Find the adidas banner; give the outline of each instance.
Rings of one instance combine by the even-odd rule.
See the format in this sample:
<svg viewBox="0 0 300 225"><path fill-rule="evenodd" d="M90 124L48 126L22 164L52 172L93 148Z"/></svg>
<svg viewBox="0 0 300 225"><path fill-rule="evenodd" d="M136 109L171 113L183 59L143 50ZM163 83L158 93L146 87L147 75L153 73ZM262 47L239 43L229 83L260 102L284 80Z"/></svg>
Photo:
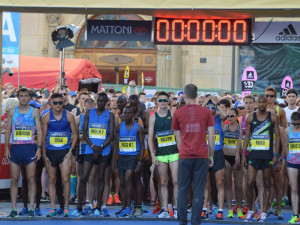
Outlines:
<svg viewBox="0 0 300 225"><path fill-rule="evenodd" d="M300 43L300 22L296 21L290 22L275 22L272 21L268 22L255 22L254 36L254 40L253 43Z"/></svg>

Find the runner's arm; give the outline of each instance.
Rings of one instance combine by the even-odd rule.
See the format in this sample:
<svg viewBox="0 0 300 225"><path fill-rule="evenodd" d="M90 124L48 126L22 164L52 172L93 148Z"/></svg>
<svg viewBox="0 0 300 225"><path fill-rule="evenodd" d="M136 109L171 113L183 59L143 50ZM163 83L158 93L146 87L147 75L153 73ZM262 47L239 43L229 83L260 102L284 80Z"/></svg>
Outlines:
<svg viewBox="0 0 300 225"><path fill-rule="evenodd" d="M103 142L103 146L102 150L103 149L113 141L114 137L115 121L115 117L113 113L109 112L109 133L106 140Z"/></svg>
<svg viewBox="0 0 300 225"><path fill-rule="evenodd" d="M49 121L49 117L50 113L49 112L45 114L42 118L42 156L43 158L46 157L46 141L48 126Z"/></svg>
<svg viewBox="0 0 300 225"><path fill-rule="evenodd" d="M283 127L280 127L279 131L280 133L280 141L281 149L282 149L280 158L281 160L285 158L284 157L286 153L286 143L285 145L286 141L285 130Z"/></svg>
<svg viewBox="0 0 300 225"><path fill-rule="evenodd" d="M214 126L210 126L209 128L208 126L208 141L209 153L209 157L213 157L214 155L215 142L214 131Z"/></svg>
<svg viewBox="0 0 300 225"><path fill-rule="evenodd" d="M279 111L280 117L280 121L279 121L283 127L283 128L287 128L288 127L287 124L286 114L284 109L280 108Z"/></svg>
<svg viewBox="0 0 300 225"><path fill-rule="evenodd" d="M250 137L251 125L253 118L253 114L252 114L248 116L246 120L246 133L244 141L243 150L242 155L243 153L244 158L245 156L245 154L247 149L248 143L249 145Z"/></svg>
<svg viewBox="0 0 300 225"><path fill-rule="evenodd" d="M289 127L285 129L285 133L286 143L286 157L287 155L286 160L288 159L289 151Z"/></svg>
<svg viewBox="0 0 300 225"><path fill-rule="evenodd" d="M78 142L78 132L75 121L74 115L68 112L67 113L67 117L70 124L72 134L71 137L71 149L73 150L76 146Z"/></svg>
<svg viewBox="0 0 300 225"><path fill-rule="evenodd" d="M155 157L154 140L154 134L155 118L155 114L151 115L153 116L150 116L149 122L148 137L148 145L150 153L152 158Z"/></svg>
<svg viewBox="0 0 300 225"><path fill-rule="evenodd" d="M139 126L138 124L138 136L140 143L140 157L139 162L143 162L142 161L144 154L145 149L144 138L144 134L143 129L140 124Z"/></svg>
<svg viewBox="0 0 300 225"><path fill-rule="evenodd" d="M112 163L113 167L115 167L114 163L116 156L117 152L118 154L119 148L119 136L120 128L121 124L119 124L116 126L115 133L115 137L113 150L112 159Z"/></svg>
<svg viewBox="0 0 300 225"><path fill-rule="evenodd" d="M89 109L85 112L84 119L83 134L83 136L87 143L92 149L94 152L94 149L92 147L93 143L91 141L89 137L88 132L89 119L90 109Z"/></svg>
<svg viewBox="0 0 300 225"><path fill-rule="evenodd" d="M149 115L148 111L144 110L146 111L143 111L143 115L142 116L143 120L144 130L143 129L144 134L148 134L149 120L150 115Z"/></svg>
<svg viewBox="0 0 300 225"><path fill-rule="evenodd" d="M279 126L279 121L277 115L272 113L271 115L272 119L272 123L274 124L275 134L276 137L279 137L279 138L276 138L275 147L275 149L273 149L273 161L274 164L274 157L276 157L276 155L274 155L275 154L277 154L276 162L280 156L278 155L279 153L280 143L279 139L280 141L280 137Z"/></svg>
<svg viewBox="0 0 300 225"><path fill-rule="evenodd" d="M7 127L5 133L5 152L8 153L9 151L9 143L11 135L12 123L12 118L14 110L14 109L15 108L11 109L8 111L7 122Z"/></svg>

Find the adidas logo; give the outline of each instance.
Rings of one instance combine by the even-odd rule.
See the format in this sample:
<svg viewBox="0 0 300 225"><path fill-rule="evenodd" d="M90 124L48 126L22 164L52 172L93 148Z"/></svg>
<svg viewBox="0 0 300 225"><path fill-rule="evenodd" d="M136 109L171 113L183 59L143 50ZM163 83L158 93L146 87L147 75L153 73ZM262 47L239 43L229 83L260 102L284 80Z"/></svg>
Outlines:
<svg viewBox="0 0 300 225"><path fill-rule="evenodd" d="M279 35L275 37L276 41L296 41L300 40L300 36L297 36L297 33L295 29L292 24L290 24L285 28L284 27L283 31L279 32Z"/></svg>
<svg viewBox="0 0 300 225"><path fill-rule="evenodd" d="M247 79L253 79L254 78L253 71L247 71Z"/></svg>

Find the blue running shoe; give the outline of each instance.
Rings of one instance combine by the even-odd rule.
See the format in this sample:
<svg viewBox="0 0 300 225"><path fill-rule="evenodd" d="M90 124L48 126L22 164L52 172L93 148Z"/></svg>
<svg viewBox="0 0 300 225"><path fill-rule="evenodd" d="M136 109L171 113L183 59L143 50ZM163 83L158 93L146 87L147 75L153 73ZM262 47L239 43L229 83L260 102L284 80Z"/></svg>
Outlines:
<svg viewBox="0 0 300 225"><path fill-rule="evenodd" d="M111 215L108 214L108 210L105 208L104 207L101 211L101 215L103 215L104 217L108 217Z"/></svg>
<svg viewBox="0 0 300 225"><path fill-rule="evenodd" d="M56 209L56 213L59 215L63 214L64 212L65 211L61 208L60 207L57 211Z"/></svg>
<svg viewBox="0 0 300 225"><path fill-rule="evenodd" d="M82 213L82 215L88 215L93 214L93 210L89 205L88 208L84 209Z"/></svg>
<svg viewBox="0 0 300 225"><path fill-rule="evenodd" d="M72 211L71 217L81 217L82 213L82 211L79 211L77 207L73 212Z"/></svg>
<svg viewBox="0 0 300 225"><path fill-rule="evenodd" d="M24 207L19 213L19 215L24 215L28 214L28 208L26 208Z"/></svg>
<svg viewBox="0 0 300 225"><path fill-rule="evenodd" d="M35 208L35 215L38 216L42 216L42 214L40 208Z"/></svg>
<svg viewBox="0 0 300 225"><path fill-rule="evenodd" d="M14 218L18 217L18 214L16 210L12 210L8 216L8 218Z"/></svg>
<svg viewBox="0 0 300 225"><path fill-rule="evenodd" d="M131 208L130 207L126 207L125 212L129 217L131 214Z"/></svg>
<svg viewBox="0 0 300 225"><path fill-rule="evenodd" d="M122 210L118 215L117 217L123 218L128 216L127 215L125 211L126 210Z"/></svg>
<svg viewBox="0 0 300 225"><path fill-rule="evenodd" d="M34 217L35 215L33 210L31 209L29 209L28 212L28 217Z"/></svg>
<svg viewBox="0 0 300 225"><path fill-rule="evenodd" d="M148 213L148 210L147 210L145 205L144 204L143 202L142 207L142 212L144 213Z"/></svg>
<svg viewBox="0 0 300 225"><path fill-rule="evenodd" d="M100 213L99 209L96 208L94 211L94 217L100 217Z"/></svg>

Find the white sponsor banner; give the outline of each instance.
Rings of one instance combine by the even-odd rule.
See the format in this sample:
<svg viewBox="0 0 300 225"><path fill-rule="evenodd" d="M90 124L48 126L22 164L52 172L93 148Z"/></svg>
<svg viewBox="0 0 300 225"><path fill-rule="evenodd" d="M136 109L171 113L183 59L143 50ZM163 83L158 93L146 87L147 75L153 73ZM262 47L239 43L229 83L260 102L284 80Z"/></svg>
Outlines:
<svg viewBox="0 0 300 225"><path fill-rule="evenodd" d="M300 22L275 22L272 21L268 22L255 22L254 33L255 34L253 43L300 43Z"/></svg>

